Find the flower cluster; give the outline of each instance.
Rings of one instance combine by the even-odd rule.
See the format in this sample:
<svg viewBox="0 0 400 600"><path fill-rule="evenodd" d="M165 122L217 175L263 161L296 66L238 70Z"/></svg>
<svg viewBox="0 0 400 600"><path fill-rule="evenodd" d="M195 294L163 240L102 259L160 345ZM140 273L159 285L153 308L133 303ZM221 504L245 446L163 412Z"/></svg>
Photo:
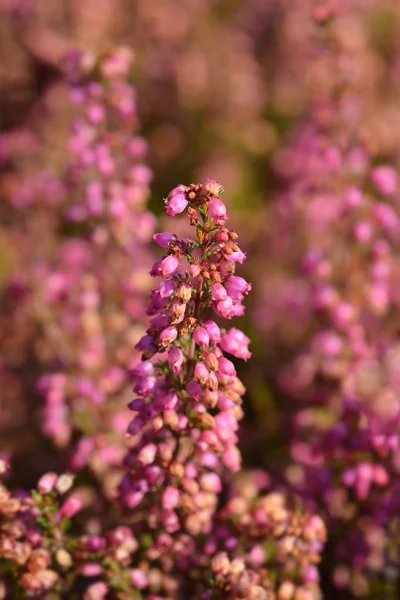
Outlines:
<svg viewBox="0 0 400 600"><path fill-rule="evenodd" d="M220 199L221 189L217 181L207 180L204 185L179 186L173 189L166 200L166 210L169 215L181 214L186 208L190 224L196 230L196 239L180 238L170 232L155 234L154 240L167 253L153 265L151 276L163 278L152 292L148 312L151 317L150 326L136 347L142 351L143 362L132 371L137 396L129 405L135 414L127 429L135 441L126 458L129 472L121 487L126 504L133 509L144 501L148 506L148 517L152 528L160 526L170 533L182 528L192 534L209 533L218 495L222 488L220 477L222 465L234 473L240 468L240 456L237 446L238 420L242 417L241 398L245 390L237 375L235 365L224 353L247 360L250 356L248 349L249 339L237 328L221 329L212 316L212 312L228 319L243 313L243 299L252 287L243 278L235 275L236 262L242 263L246 257L237 244L238 235L226 227L227 216L225 204ZM164 487L160 507L154 501L151 492L157 492Z"/></svg>
<svg viewBox="0 0 400 600"><path fill-rule="evenodd" d="M396 572L391 540L399 507L396 491L399 487L399 434L398 368L396 364L399 353L395 316L399 303L398 289L399 273L395 258L399 247L398 174L392 166L378 161L360 136L357 97L348 76L345 50L338 52L340 20L329 24L325 39L336 52L326 54L336 69L341 93L334 87L328 100L316 102L310 115L297 130L286 153L299 168L294 170L280 205L281 215L301 231L304 247L301 265L301 276L307 287L307 313L313 320L314 327L309 341L290 366L281 372L280 383L286 393L302 402L302 407L295 416L292 454L298 465L288 469L289 480L301 491L308 506L326 516L332 534L330 542L333 581L339 588L350 587L355 595L369 595L371 583L383 576L391 586Z"/></svg>
<svg viewBox="0 0 400 600"><path fill-rule="evenodd" d="M118 525L105 533L102 521L76 524L71 534L68 521L93 501L93 494L70 492L73 479L70 475L43 474L33 494L11 494L5 486L0 487L0 560L0 581L4 590L36 597L48 592L78 594L85 600L103 600L108 596L121 600L138 595L149 600L185 598L271 600L320 600L317 568L326 533L322 520L291 506L282 492L261 493L271 482L263 471L233 486L223 507L219 507L225 474L240 470L237 432L244 386L237 377L235 365L223 353L246 360L250 357L249 340L239 329L220 327L211 315L230 317L244 313L243 301L252 286L235 273L235 263L246 259L237 242L237 234L226 227L227 211L220 197L222 190L217 181L207 180L204 185L177 186L166 199L166 211L176 215L187 209L190 225L196 230L196 239L180 238L171 233L154 234L155 242L167 252L154 264L150 274L163 279L151 295L149 307L150 326L137 345L143 360L131 370L137 396L128 405L135 415L128 425L129 447L125 460L127 472L119 487L124 510L123 526L117 511L109 515ZM62 390L66 380L58 375L58 386Z"/></svg>
<svg viewBox="0 0 400 600"><path fill-rule="evenodd" d="M45 172L17 187L12 198L14 205L29 224L31 243L25 246L31 253L11 282L13 327L22 327L34 334L34 346L27 361L35 357L35 373L39 374L37 387L44 399L41 422L42 433L53 440L57 447L68 449L70 468L76 471L88 466L101 477L108 494L112 494L120 475L111 472L121 465L125 449L124 436L129 415L125 405L130 383L126 369L131 365L131 348L141 336L146 315L144 296L148 289L147 272L151 259L147 246L154 229L155 216L146 210L151 172L144 161L148 144L137 134L138 122L134 87L128 82L132 61L131 52L124 48L116 48L96 57L74 51L64 57L71 112L71 134L67 143L69 160L60 173L50 179ZM31 224L36 218L46 230L45 243L37 240L38 250L31 247L36 237ZM39 220L48 212L45 222ZM108 471L111 479L104 479Z"/></svg>

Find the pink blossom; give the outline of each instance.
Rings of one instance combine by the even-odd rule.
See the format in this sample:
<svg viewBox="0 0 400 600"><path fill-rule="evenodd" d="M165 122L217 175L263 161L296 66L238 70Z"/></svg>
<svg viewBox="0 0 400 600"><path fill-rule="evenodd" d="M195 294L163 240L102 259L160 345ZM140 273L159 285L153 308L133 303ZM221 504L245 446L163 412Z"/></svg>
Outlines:
<svg viewBox="0 0 400 600"><path fill-rule="evenodd" d="M195 367L195 376L198 381L203 385L206 383L209 378L210 374L206 366L203 362L198 362Z"/></svg>
<svg viewBox="0 0 400 600"><path fill-rule="evenodd" d="M227 296L227 291L223 285L219 283L213 283L210 288L213 300L218 301L222 301L226 300Z"/></svg>
<svg viewBox="0 0 400 600"><path fill-rule="evenodd" d="M164 233L157 233L153 235L153 239L157 245L158 244L161 247L165 248L169 248L169 243L172 242L176 241L177 238L175 234L167 232L162 232Z"/></svg>
<svg viewBox="0 0 400 600"><path fill-rule="evenodd" d="M76 495L71 495L63 504L60 509L60 514L64 517L70 518L76 514L80 510L82 506L82 500Z"/></svg>
<svg viewBox="0 0 400 600"><path fill-rule="evenodd" d="M195 341L200 347L204 348L208 348L210 340L210 337L208 332L206 328L204 327L197 327L193 333L193 337Z"/></svg>
<svg viewBox="0 0 400 600"><path fill-rule="evenodd" d="M236 376L236 371L234 366L232 362L226 358L222 356L222 357L218 358L218 372L224 375L231 376Z"/></svg>
<svg viewBox="0 0 400 600"><path fill-rule="evenodd" d="M172 326L167 327L161 331L159 338L160 342L161 343L165 346L167 346L176 340L178 333L176 327Z"/></svg>
<svg viewBox="0 0 400 600"><path fill-rule="evenodd" d="M164 277L171 274L175 272L179 265L179 263L178 259L174 256L166 256L161 262L160 269L161 267L161 273Z"/></svg>
<svg viewBox="0 0 400 600"><path fill-rule="evenodd" d="M250 340L243 332L235 328L231 328L223 337L220 344L221 348L227 352L238 358L246 360L250 358L251 354L248 349L248 347Z"/></svg>
<svg viewBox="0 0 400 600"><path fill-rule="evenodd" d="M48 472L43 475L39 480L37 485L38 489L42 494L46 494L50 493L53 489L58 477L56 473Z"/></svg>
<svg viewBox="0 0 400 600"><path fill-rule="evenodd" d="M189 202L187 199L185 194L181 193L175 195L170 199L169 198L166 208L166 212L168 216L174 216L183 212L187 206Z"/></svg>
<svg viewBox="0 0 400 600"><path fill-rule="evenodd" d="M377 190L386 195L391 195L395 193L397 188L397 173L395 169L390 166L382 165L374 168L371 172L370 178L373 184L377 189Z"/></svg>
<svg viewBox="0 0 400 600"><path fill-rule="evenodd" d="M208 204L208 211L211 217L217 221L217 223L222 224L227 220L227 214L225 205L220 199L216 197L212 197Z"/></svg>
<svg viewBox="0 0 400 600"><path fill-rule="evenodd" d="M173 510L177 507L179 503L179 499L180 495L178 489L174 487L169 486L165 488L162 497L162 503L163 509L168 510Z"/></svg>
<svg viewBox="0 0 400 600"><path fill-rule="evenodd" d="M219 343L221 339L221 334L220 329L216 323L214 321L210 320L206 320L203 324L203 326L207 331L210 337L210 340L215 343Z"/></svg>
<svg viewBox="0 0 400 600"><path fill-rule="evenodd" d="M174 346L174 347L170 348L169 352L168 353L168 361L171 368L174 373L176 373L180 372L183 361L183 354L180 348Z"/></svg>

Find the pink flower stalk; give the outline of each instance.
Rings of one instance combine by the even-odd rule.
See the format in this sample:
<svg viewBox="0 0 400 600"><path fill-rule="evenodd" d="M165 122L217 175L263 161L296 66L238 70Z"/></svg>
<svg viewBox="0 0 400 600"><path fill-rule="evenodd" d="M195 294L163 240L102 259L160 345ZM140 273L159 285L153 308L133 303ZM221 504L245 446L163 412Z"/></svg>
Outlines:
<svg viewBox="0 0 400 600"><path fill-rule="evenodd" d="M244 295L252 288L244 279L234 276L235 264L230 257L241 252L237 242L238 235L224 227L226 208L219 196L220 184L177 186L166 199L167 214L178 214L186 208L191 226L196 227L197 239L178 238L173 234L156 234L155 239L168 253L154 265L151 274L165 278L152 293L148 313L151 317L150 326L138 345L144 361L135 371L136 389L143 399L130 404L135 414L128 431L137 438L126 458L129 472L121 486L121 494L130 506L161 491L159 478L155 479L142 460L143 452L151 444L156 450L151 464L165 472L166 461L177 474L187 465L195 465L200 484L195 486L181 474L177 479L165 473L163 480L164 488L161 513L154 504L151 517L172 533L178 529L189 532L209 531L220 487L216 482L223 466L234 471L240 466L240 455L236 447L238 422L242 414L240 406L244 389L237 377L233 363L223 356L223 348L218 344L225 335L211 318L212 311L221 314L216 303L216 295L229 301L229 318L242 313ZM146 385L147 369L155 373L156 385L151 389ZM248 359L248 339L236 329L245 345L241 353ZM155 363L149 360L155 355L160 358ZM182 265L189 263L189 273ZM200 512L194 507L204 505Z"/></svg>
<svg viewBox="0 0 400 600"><path fill-rule="evenodd" d="M118 470L125 451L125 432L129 417L124 396L130 386L127 368L133 367L130 349L143 334L146 317L145 297L148 265L152 262L148 249L156 219L146 208L152 174L145 163L147 144L137 133L138 128L135 90L128 81L133 57L123 48L108 50L98 56L71 51L65 59L66 74L72 114L67 159L58 176L52 176L59 183L58 188L42 175L41 182L54 199L51 212L46 201L48 220L41 226L50 229L45 255L34 252L21 269L20 279L28 299L22 309L29 328L39 332L34 356L41 374L37 386L44 399L41 428L44 435L52 439L58 449L68 449L68 468L78 470L87 466L102 479L104 488L109 488L106 475ZM43 194L38 194L39 186L37 182L32 188L32 197L25 203L18 197L27 195L17 188L15 198L21 218L31 219L28 206L38 211L43 204ZM171 256L160 268L164 275L173 272L177 261ZM119 69L109 69L110 62L121 62ZM145 381L146 391L151 390L152 378Z"/></svg>
<svg viewBox="0 0 400 600"><path fill-rule="evenodd" d="M281 219L279 230L285 231L296 255L302 246L302 272L306 321L313 319L314 326L308 343L291 365L280 373L280 383L287 394L300 400L301 406L294 419L292 454L300 475L295 484L305 500L327 518L331 553L325 560L331 565L331 578L341 587L354 587L356 579L364 583L359 594L369 597L369 583L382 576L393 558L390 533L400 507L396 492L400 485L398 474L400 413L398 399L399 382L396 365L399 355L397 330L393 318L399 307L397 254L399 246L399 209L395 199L398 177L393 166L378 163L378 157L371 156L359 134L360 120L358 90L352 88L345 65L349 59L347 48L338 44L332 53L332 41L339 42L336 33L342 21L334 19L324 32L318 32L323 54L335 77L326 97L318 97L305 121L297 127L287 151L294 166L278 208Z"/></svg>

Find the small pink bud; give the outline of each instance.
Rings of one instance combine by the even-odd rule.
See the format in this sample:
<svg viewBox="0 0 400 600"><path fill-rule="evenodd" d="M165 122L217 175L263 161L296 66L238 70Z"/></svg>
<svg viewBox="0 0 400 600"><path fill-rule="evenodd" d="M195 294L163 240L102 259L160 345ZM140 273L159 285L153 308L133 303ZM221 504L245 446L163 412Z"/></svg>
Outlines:
<svg viewBox="0 0 400 600"><path fill-rule="evenodd" d="M221 356L218 360L218 372L224 375L231 376L233 377L236 376L236 370L232 362L226 358Z"/></svg>
<svg viewBox="0 0 400 600"><path fill-rule="evenodd" d="M215 343L219 343L221 339L221 334L220 329L217 324L213 321L209 320L204 322L203 327L207 330L210 337L210 340Z"/></svg>
<svg viewBox="0 0 400 600"><path fill-rule="evenodd" d="M208 332L206 328L202 327L197 327L193 333L193 337L195 341L200 347L204 348L208 348L210 340L210 337Z"/></svg>
<svg viewBox="0 0 400 600"><path fill-rule="evenodd" d="M177 331L176 327L172 326L167 327L161 331L159 338L160 342L163 346L167 346L177 339Z"/></svg>
<svg viewBox="0 0 400 600"><path fill-rule="evenodd" d="M151 464L154 462L157 451L157 446L153 443L149 443L140 450L137 457L138 461L142 466L146 466Z"/></svg>
<svg viewBox="0 0 400 600"><path fill-rule="evenodd" d="M175 196L180 195L178 194L183 194L186 192L186 188L184 185L180 184L171 190L168 195L168 200L170 200Z"/></svg>
<svg viewBox="0 0 400 600"><path fill-rule="evenodd" d="M221 191L221 186L219 182L215 180L212 180L207 178L204 185L204 188L206 191L214 196L219 196L222 190Z"/></svg>
<svg viewBox="0 0 400 600"><path fill-rule="evenodd" d="M179 502L179 493L178 489L170 486L168 486L163 493L162 498L162 505L164 510L174 510L178 506Z"/></svg>
<svg viewBox="0 0 400 600"><path fill-rule="evenodd" d="M55 484L57 480L57 474L51 472L47 472L49 473L44 474L39 480L37 485L38 489L41 494L47 494L51 492L54 488Z"/></svg>
<svg viewBox="0 0 400 600"><path fill-rule="evenodd" d="M130 573L131 577L131 582L134 587L141 590L147 587L149 582L147 575L141 570L139 569L132 569Z"/></svg>
<svg viewBox="0 0 400 600"><path fill-rule="evenodd" d="M226 221L227 215L226 208L223 202L217 197L212 197L208 204L208 211L210 215L217 223L222 224Z"/></svg>
<svg viewBox="0 0 400 600"><path fill-rule="evenodd" d="M175 272L179 265L179 263L178 259L174 256L166 256L161 262L161 263L160 267L162 276L166 276L171 274Z"/></svg>
<svg viewBox="0 0 400 600"><path fill-rule="evenodd" d="M164 233L157 233L153 235L153 239L157 245L158 244L161 247L165 248L169 248L169 243L175 241L176 241L177 238L175 234L167 232L162 232Z"/></svg>
<svg viewBox="0 0 400 600"><path fill-rule="evenodd" d="M189 275L192 277L196 277L200 274L201 270L201 269L200 265L196 264L194 264L189 266Z"/></svg>
<svg viewBox="0 0 400 600"><path fill-rule="evenodd" d="M210 375L208 370L206 366L203 362L198 362L195 367L195 371L194 373L196 378L200 383L201 385L205 385Z"/></svg>
<svg viewBox="0 0 400 600"><path fill-rule="evenodd" d="M183 361L183 354L180 348L179 348L175 346L171 347L168 353L168 362L173 372L176 373L180 372Z"/></svg>
<svg viewBox="0 0 400 600"><path fill-rule="evenodd" d="M168 216L174 216L183 212L187 206L189 202L187 199L185 194L182 193L175 195L170 199L169 198L166 208L166 212Z"/></svg>
<svg viewBox="0 0 400 600"><path fill-rule="evenodd" d="M187 384L186 389L187 393L193 398L198 401L202 400L203 392L201 387L198 382L192 381Z"/></svg>
<svg viewBox="0 0 400 600"><path fill-rule="evenodd" d="M66 518L70 518L76 514L80 510L82 506L82 502L80 498L76 495L71 495L63 504L60 509L60 514Z"/></svg>
<svg viewBox="0 0 400 600"><path fill-rule="evenodd" d="M216 283L212 284L210 289L211 291L212 297L214 301L222 301L226 300L227 296L227 291L223 285L219 283Z"/></svg>

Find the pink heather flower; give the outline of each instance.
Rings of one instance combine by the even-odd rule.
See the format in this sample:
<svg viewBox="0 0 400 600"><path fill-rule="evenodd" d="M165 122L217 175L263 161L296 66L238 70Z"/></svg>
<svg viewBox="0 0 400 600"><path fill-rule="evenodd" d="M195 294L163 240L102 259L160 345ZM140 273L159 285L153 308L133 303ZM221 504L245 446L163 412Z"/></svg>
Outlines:
<svg viewBox="0 0 400 600"><path fill-rule="evenodd" d="M218 197L212 197L208 204L208 211L210 215L217 223L222 224L227 220L227 214L225 205Z"/></svg>
<svg viewBox="0 0 400 600"><path fill-rule="evenodd" d="M345 193L344 197L344 201L347 207L350 208L354 208L360 205L363 201L363 197L362 193L359 189L355 188L351 188Z"/></svg>
<svg viewBox="0 0 400 600"><path fill-rule="evenodd" d="M381 226L388 230L394 230L398 228L399 223L399 219L396 213L392 207L382 202L376 204L373 208L373 213L375 217Z"/></svg>
<svg viewBox="0 0 400 600"><path fill-rule="evenodd" d="M208 381L210 374L206 366L203 362L198 362L195 367L195 376L198 381L203 385Z"/></svg>
<svg viewBox="0 0 400 600"><path fill-rule="evenodd" d="M318 583L319 578L318 569L314 566L316 565L308 565L304 570L302 574L303 579L306 583L310 583L314 584Z"/></svg>
<svg viewBox="0 0 400 600"><path fill-rule="evenodd" d="M343 347L343 342L340 336L333 331L323 331L315 336L314 341L314 346L316 350L327 356L334 356L338 354L342 351Z"/></svg>
<svg viewBox="0 0 400 600"><path fill-rule="evenodd" d="M374 168L371 172L370 177L371 181L378 191L386 195L391 195L395 193L397 188L397 171L392 167L383 165Z"/></svg>
<svg viewBox="0 0 400 600"><path fill-rule="evenodd" d="M210 337L208 332L206 328L202 327L197 327L193 333L193 337L195 341L200 347L204 348L208 348L210 340Z"/></svg>
<svg viewBox="0 0 400 600"><path fill-rule="evenodd" d="M208 320L203 323L203 326L207 331L210 337L210 340L214 343L219 343L221 339L221 334L220 329L217 324L213 321L212 320Z"/></svg>
<svg viewBox="0 0 400 600"><path fill-rule="evenodd" d="M107 584L101 581L92 584L88 587L86 591L84 596L84 600L104 600L109 590Z"/></svg>
<svg viewBox="0 0 400 600"><path fill-rule="evenodd" d="M165 346L169 345L176 340L178 334L177 331L176 327L172 326L169 326L162 330L159 337L160 343Z"/></svg>
<svg viewBox="0 0 400 600"><path fill-rule="evenodd" d="M140 417L136 417L130 421L127 428L127 433L131 435L136 435L143 428L144 422ZM131 402L129 405L130 409L132 407ZM136 409L131 409L134 410Z"/></svg>
<svg viewBox="0 0 400 600"><path fill-rule="evenodd" d="M88 577L92 577L100 575L102 572L102 567L99 563L93 562L90 562L83 564L81 568L81 572L84 576Z"/></svg>
<svg viewBox="0 0 400 600"><path fill-rule="evenodd" d="M198 382L192 381L187 384L186 389L187 393L193 398L198 401L202 399L203 393L201 386L197 383Z"/></svg>
<svg viewBox="0 0 400 600"><path fill-rule="evenodd" d="M150 361L142 361L142 362L131 370L131 375L136 378L139 378L153 375L154 373L154 366L152 362Z"/></svg>
<svg viewBox="0 0 400 600"><path fill-rule="evenodd" d="M163 407L167 410L173 410L176 406L178 402L178 398L177 394L173 391L171 391L165 395L163 399Z"/></svg>
<svg viewBox="0 0 400 600"><path fill-rule="evenodd" d="M158 290L158 291L162 299L170 297L175 291L176 289L176 283L172 280L161 281Z"/></svg>
<svg viewBox="0 0 400 600"><path fill-rule="evenodd" d="M231 354L237 358L240 358L247 361L251 357L251 353L248 349L248 347L250 340L243 332L235 328L231 328L223 337L220 343L221 348L225 351Z"/></svg>
<svg viewBox="0 0 400 600"><path fill-rule="evenodd" d="M224 254L224 257L227 262L239 262L241 265L246 259L246 255L240 249L230 254Z"/></svg>
<svg viewBox="0 0 400 600"><path fill-rule="evenodd" d="M157 384L157 377L153 376L148 376L139 378L134 390L137 394L145 396L149 395L156 388Z"/></svg>
<svg viewBox="0 0 400 600"><path fill-rule="evenodd" d="M180 348L179 348L175 346L171 348L170 349L168 353L168 362L173 372L176 373L180 372L183 361L183 354Z"/></svg>
<svg viewBox="0 0 400 600"><path fill-rule="evenodd" d="M200 480L200 487L206 491L212 492L217 494L222 491L222 485L220 477L215 473L209 472L201 475Z"/></svg>
<svg viewBox="0 0 400 600"><path fill-rule="evenodd" d="M216 313L222 317L227 319L231 319L235 314L235 312L233 306L233 301L231 297L227 297L224 301L221 301L213 305L213 308Z"/></svg>
<svg viewBox="0 0 400 600"><path fill-rule="evenodd" d="M241 456L239 450L234 446L233 446L223 453L223 462L230 471L234 473L240 470L241 462Z"/></svg>
<svg viewBox="0 0 400 600"><path fill-rule="evenodd" d="M179 502L179 497L180 495L178 489L170 486L168 486L164 491L162 497L162 506L164 510L174 510L178 506Z"/></svg>
<svg viewBox="0 0 400 600"><path fill-rule="evenodd" d="M388 473L385 468L381 465L375 465L374 470L374 475L373 475L375 483L380 486L386 486L389 482L389 477Z"/></svg>
<svg viewBox="0 0 400 600"><path fill-rule="evenodd" d="M142 570L138 569L132 569L130 573L131 579L131 584L136 588L141 590L147 587L149 583L148 577L147 576Z"/></svg>
<svg viewBox="0 0 400 600"><path fill-rule="evenodd" d="M236 376L236 371L234 366L232 362L226 358L222 356L222 357L218 358L218 372L224 375L231 376Z"/></svg>
<svg viewBox="0 0 400 600"><path fill-rule="evenodd" d="M165 248L169 248L169 243L175 241L176 241L177 238L175 234L167 232L162 232L164 233L157 233L153 235L153 239L157 245L158 244L161 247Z"/></svg>
<svg viewBox="0 0 400 600"><path fill-rule="evenodd" d="M221 192L221 186L219 182L215 180L212 180L207 178L204 185L204 189L209 193L214 196L219 196Z"/></svg>
<svg viewBox="0 0 400 600"><path fill-rule="evenodd" d="M76 514L80 510L82 506L82 502L80 498L76 495L71 495L63 504L60 509L60 513L63 517L70 518Z"/></svg>
<svg viewBox="0 0 400 600"><path fill-rule="evenodd" d="M58 477L57 474L56 474L52 472L48 472L43 475L39 480L37 486L38 489L41 494L46 494L50 493L53 489Z"/></svg>
<svg viewBox="0 0 400 600"><path fill-rule="evenodd" d="M174 216L183 212L187 206L189 202L187 199L185 194L181 193L175 195L170 199L169 198L166 208L166 212L168 216Z"/></svg>
<svg viewBox="0 0 400 600"><path fill-rule="evenodd" d="M227 291L223 285L219 283L213 283L210 288L213 300L219 302L217 301L222 301L226 300L227 296Z"/></svg>
<svg viewBox="0 0 400 600"><path fill-rule="evenodd" d="M196 277L200 274L201 270L201 268L199 264L194 264L189 266L189 273L190 277Z"/></svg>
<svg viewBox="0 0 400 600"><path fill-rule="evenodd" d="M186 186L185 186L181 184L171 190L168 195L168 200L170 200L174 197L178 195L183 194L186 192Z"/></svg>
<svg viewBox="0 0 400 600"><path fill-rule="evenodd" d="M166 256L161 262L160 269L161 267L161 273L164 277L171 274L175 272L179 265L179 263L178 259L174 256Z"/></svg>
<svg viewBox="0 0 400 600"><path fill-rule="evenodd" d="M157 451L157 446L153 443L149 443L140 450L137 457L139 462L144 466L149 465L153 463L155 459Z"/></svg>
<svg viewBox="0 0 400 600"><path fill-rule="evenodd" d="M234 300L243 300L243 294L248 294L252 286L244 278L237 276L231 276L226 283L226 290L230 297Z"/></svg>
<svg viewBox="0 0 400 600"><path fill-rule="evenodd" d="M354 236L358 241L363 243L368 242L371 238L373 233L373 229L371 223L364 221L360 221L354 225Z"/></svg>

